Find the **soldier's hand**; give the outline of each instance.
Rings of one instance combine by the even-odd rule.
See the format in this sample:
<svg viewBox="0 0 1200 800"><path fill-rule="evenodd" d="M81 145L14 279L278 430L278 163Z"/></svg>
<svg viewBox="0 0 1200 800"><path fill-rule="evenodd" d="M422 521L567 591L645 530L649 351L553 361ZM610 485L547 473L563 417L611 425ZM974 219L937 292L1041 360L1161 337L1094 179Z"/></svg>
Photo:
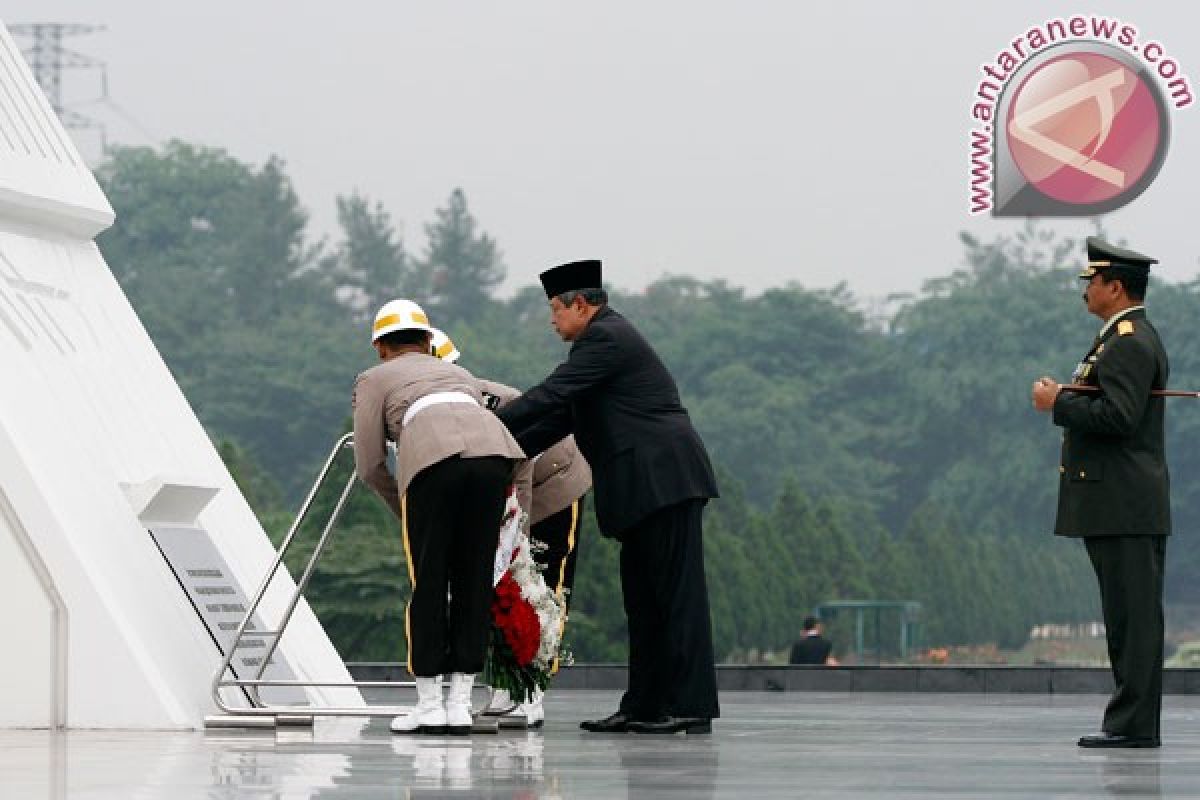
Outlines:
<svg viewBox="0 0 1200 800"><path fill-rule="evenodd" d="M1059 384L1051 378L1043 376L1033 383L1032 390L1032 402L1035 409L1041 411L1049 411L1053 409L1055 400L1061 388Z"/></svg>

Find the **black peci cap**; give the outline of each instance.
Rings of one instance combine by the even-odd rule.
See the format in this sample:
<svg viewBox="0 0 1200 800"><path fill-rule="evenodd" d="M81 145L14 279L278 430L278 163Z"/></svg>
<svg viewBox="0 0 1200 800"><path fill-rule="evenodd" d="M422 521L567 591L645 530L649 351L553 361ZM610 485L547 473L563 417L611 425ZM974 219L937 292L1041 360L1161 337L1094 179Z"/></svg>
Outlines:
<svg viewBox="0 0 1200 800"><path fill-rule="evenodd" d="M548 298L553 298L568 291L593 288L602 288L602 264L600 260L583 260L559 265L541 273L539 277Z"/></svg>

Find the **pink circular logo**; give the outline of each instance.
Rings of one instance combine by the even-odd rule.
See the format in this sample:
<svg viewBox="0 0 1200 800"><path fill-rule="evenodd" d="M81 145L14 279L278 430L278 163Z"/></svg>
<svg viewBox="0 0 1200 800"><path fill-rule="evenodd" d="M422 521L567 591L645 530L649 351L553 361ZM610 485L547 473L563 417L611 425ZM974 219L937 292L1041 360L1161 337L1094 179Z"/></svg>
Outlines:
<svg viewBox="0 0 1200 800"><path fill-rule="evenodd" d="M1017 89L1006 119L1008 145L1015 164L1028 183L1045 195L1065 203L1086 204L1104 202L1136 188L1149 170L1156 169L1156 158L1164 138L1156 97L1138 73L1113 58L1090 52L1072 52L1047 61L1032 72Z"/></svg>

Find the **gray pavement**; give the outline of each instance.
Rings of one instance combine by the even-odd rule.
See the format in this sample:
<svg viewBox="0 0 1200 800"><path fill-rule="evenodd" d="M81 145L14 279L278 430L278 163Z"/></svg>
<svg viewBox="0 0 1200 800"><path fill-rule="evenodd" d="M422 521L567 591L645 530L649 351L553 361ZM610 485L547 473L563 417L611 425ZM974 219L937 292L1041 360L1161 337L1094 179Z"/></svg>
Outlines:
<svg viewBox="0 0 1200 800"><path fill-rule="evenodd" d="M547 727L540 732L511 731L470 737L394 737L383 720L319 719L313 729L245 732L0 731L0 799L122 798L186 800L348 798L702 798L1190 798L1200 797L1200 696L1168 696L1164 716L1164 749L1137 751L1082 751L1073 744L1078 735L1095 730L1105 697L1091 695L852 694L845 693L727 692L722 695L723 713L711 736L589 735L578 730L578 720L611 712L619 696L615 692L576 690L549 694Z"/></svg>

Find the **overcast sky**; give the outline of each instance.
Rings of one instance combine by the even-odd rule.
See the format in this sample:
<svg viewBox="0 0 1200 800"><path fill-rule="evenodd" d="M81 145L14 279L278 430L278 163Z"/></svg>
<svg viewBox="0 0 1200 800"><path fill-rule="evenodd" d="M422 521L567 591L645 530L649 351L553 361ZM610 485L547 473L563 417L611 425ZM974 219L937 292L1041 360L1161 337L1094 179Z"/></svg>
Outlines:
<svg viewBox="0 0 1200 800"><path fill-rule="evenodd" d="M535 282L537 271L561 261L600 256L612 284L634 289L665 273L721 278L753 290L792 281L818 288L844 281L866 297L911 289L962 264L961 229L989 238L1017 224L968 214L968 117L982 64L1034 23L1079 12L1112 15L1137 26L1143 39L1158 39L1196 86L1200 83L1200 11L1184 3L939 2L908 10L897 3L689 2L432 2L216 0L188 3L141 0L4 0L4 22L76 22L106 25L106 32L66 40L69 46L107 62L109 94L130 119L98 104L76 107L107 122L111 140L146 145L173 137L226 148L237 157L257 164L273 153L282 157L318 233L335 233L334 197L356 189L383 203L402 227L410 251L424 247L423 226L454 187L463 187L480 224L500 242L513 286ZM1178 281L1200 273L1196 237L1200 164L1200 102L1171 114L1172 144L1163 171L1143 196L1104 219L1108 230L1165 262L1159 274ZM99 92L97 76L72 70L64 76L66 99L85 100ZM1091 230L1084 221L1052 220L1046 223L1069 234Z"/></svg>

